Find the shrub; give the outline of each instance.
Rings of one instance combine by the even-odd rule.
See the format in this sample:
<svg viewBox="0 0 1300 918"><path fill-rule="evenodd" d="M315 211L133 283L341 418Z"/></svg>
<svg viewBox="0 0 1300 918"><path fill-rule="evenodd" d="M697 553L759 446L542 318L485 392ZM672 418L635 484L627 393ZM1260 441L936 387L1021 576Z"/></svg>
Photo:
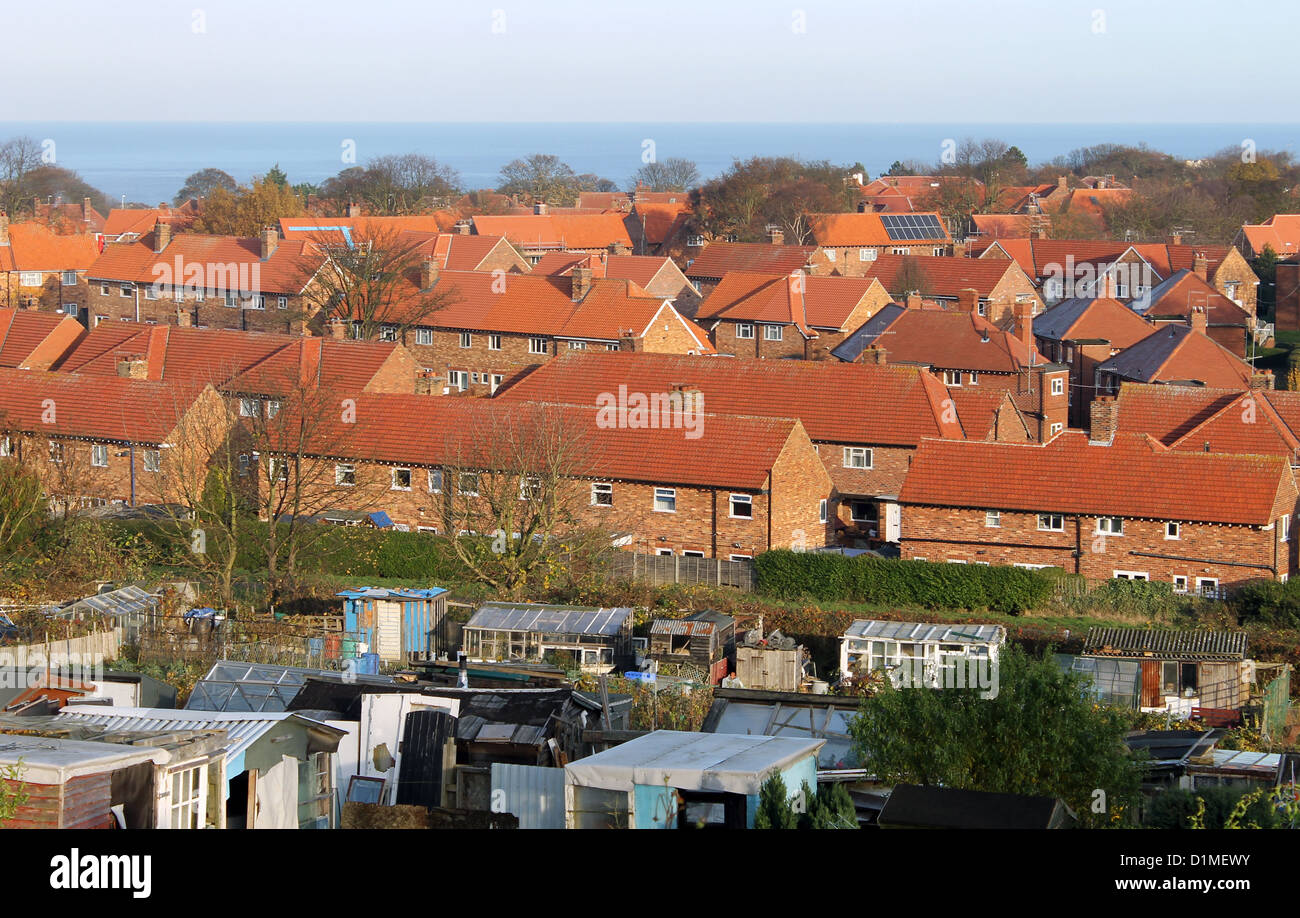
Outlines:
<svg viewBox="0 0 1300 918"><path fill-rule="evenodd" d="M812 553L775 550L760 554L755 560L759 592L785 599L808 597L820 601L847 601L894 605L914 605L929 608L984 609L1013 614L1044 605L1053 592L1052 577L1041 572L1008 566L966 565L885 559L871 556L849 557L834 553Z"/></svg>

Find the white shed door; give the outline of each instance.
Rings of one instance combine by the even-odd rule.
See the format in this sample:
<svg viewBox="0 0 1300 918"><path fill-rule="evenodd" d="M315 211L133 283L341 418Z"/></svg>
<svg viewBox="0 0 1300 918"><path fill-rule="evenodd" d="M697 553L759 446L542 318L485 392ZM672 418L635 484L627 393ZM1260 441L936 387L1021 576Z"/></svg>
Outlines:
<svg viewBox="0 0 1300 918"><path fill-rule="evenodd" d="M376 618L376 651L382 660L389 661L401 660L401 608L390 604L383 604L377 609Z"/></svg>

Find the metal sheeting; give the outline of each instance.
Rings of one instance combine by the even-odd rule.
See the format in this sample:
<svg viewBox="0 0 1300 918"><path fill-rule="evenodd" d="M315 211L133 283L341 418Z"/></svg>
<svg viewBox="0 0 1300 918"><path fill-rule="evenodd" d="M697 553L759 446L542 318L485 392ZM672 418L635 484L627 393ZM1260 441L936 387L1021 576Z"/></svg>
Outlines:
<svg viewBox="0 0 1300 918"><path fill-rule="evenodd" d="M783 770L809 756L815 756L825 741L778 737L700 733L660 730L566 765L566 784L631 792L636 785L757 795L764 779L775 770Z"/></svg>
<svg viewBox="0 0 1300 918"><path fill-rule="evenodd" d="M449 592L443 588L416 589L412 588L358 587L341 591L335 595L349 599L404 600L410 600L431 599Z"/></svg>
<svg viewBox="0 0 1300 918"><path fill-rule="evenodd" d="M651 624L650 633L683 636L701 636L714 634L715 629L714 622L703 621L657 619Z"/></svg>
<svg viewBox="0 0 1300 918"><path fill-rule="evenodd" d="M128 615L148 610L156 606L160 597L136 586L128 586L120 589L83 598L74 602L55 613L56 617L87 612L87 611L114 616Z"/></svg>
<svg viewBox="0 0 1300 918"><path fill-rule="evenodd" d="M185 706L185 710L221 712L284 712L309 678L341 674L315 669L221 660L214 664L204 678L197 683ZM354 681L365 684L391 684L391 678L348 674Z"/></svg>
<svg viewBox="0 0 1300 918"><path fill-rule="evenodd" d="M823 770L856 768L860 765L849 730L849 721L857 715L857 710L817 703L811 699L806 703L793 704L784 702L748 702L731 699L719 700L720 713L710 732L826 740L825 744L817 754L817 767Z"/></svg>
<svg viewBox="0 0 1300 918"><path fill-rule="evenodd" d="M491 781L492 799L502 801L506 811L519 818L519 829L565 829L565 771L561 768L492 763L491 768Z"/></svg>
<svg viewBox="0 0 1300 918"><path fill-rule="evenodd" d="M892 640L907 642L924 642L1001 644L1005 639L1005 630L1001 625L983 624L944 624L865 620L858 620L853 622L844 634L845 638Z"/></svg>
<svg viewBox="0 0 1300 918"><path fill-rule="evenodd" d="M1084 642L1084 653L1090 655L1121 656L1143 656L1161 659L1240 660L1245 657L1247 646L1247 633L1242 631L1187 630L1183 631L1129 628L1091 627Z"/></svg>
<svg viewBox="0 0 1300 918"><path fill-rule="evenodd" d="M631 608L588 608L535 604L507 604L492 603L482 605L464 628L468 629L518 631L558 634L576 634L616 636L632 613Z"/></svg>

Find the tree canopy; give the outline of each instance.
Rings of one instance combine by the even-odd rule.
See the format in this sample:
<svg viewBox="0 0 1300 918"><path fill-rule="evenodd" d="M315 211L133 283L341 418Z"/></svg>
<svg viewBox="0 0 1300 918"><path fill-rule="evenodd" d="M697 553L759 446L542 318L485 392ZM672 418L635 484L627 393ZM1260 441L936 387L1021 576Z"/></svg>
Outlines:
<svg viewBox="0 0 1300 918"><path fill-rule="evenodd" d="M230 174L218 168L205 168L191 174L173 199L173 203L178 206L193 198L204 199L217 187L234 194L238 188L238 183Z"/></svg>

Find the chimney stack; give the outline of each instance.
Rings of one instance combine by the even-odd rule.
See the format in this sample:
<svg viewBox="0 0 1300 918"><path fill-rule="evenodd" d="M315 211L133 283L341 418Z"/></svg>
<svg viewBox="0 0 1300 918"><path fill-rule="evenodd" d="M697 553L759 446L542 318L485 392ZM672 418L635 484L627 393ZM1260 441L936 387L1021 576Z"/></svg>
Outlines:
<svg viewBox="0 0 1300 918"><path fill-rule="evenodd" d="M471 230L471 223L467 220L461 220L455 226L456 232L461 235L469 235Z"/></svg>
<svg viewBox="0 0 1300 918"><path fill-rule="evenodd" d="M6 212L0 211L0 246L9 245L9 219Z"/></svg>
<svg viewBox="0 0 1300 918"><path fill-rule="evenodd" d="M1167 242L1169 245L1180 246L1183 244L1183 238L1181 233L1172 233L1167 238Z"/></svg>
<svg viewBox="0 0 1300 918"><path fill-rule="evenodd" d="M279 238L277 229L273 227L264 227L261 234L261 260L266 261L274 252L278 245Z"/></svg>
<svg viewBox="0 0 1300 918"><path fill-rule="evenodd" d="M548 207L546 203L542 201L539 201L534 203L533 209L534 215L548 215Z"/></svg>
<svg viewBox="0 0 1300 918"><path fill-rule="evenodd" d="M1118 406L1117 399L1113 396L1099 396L1093 400L1090 409L1090 440L1104 442L1112 442L1117 429L1118 419Z"/></svg>
<svg viewBox="0 0 1300 918"><path fill-rule="evenodd" d="M117 373L119 377L141 380L147 379L147 361L144 355L138 354L121 356L117 363Z"/></svg>
<svg viewBox="0 0 1300 918"><path fill-rule="evenodd" d="M784 245L784 233L782 228L773 226L768 231L768 238L769 244L776 245Z"/></svg>
<svg viewBox="0 0 1300 918"><path fill-rule="evenodd" d="M1061 190L1068 190L1068 177L1065 175L1061 175L1058 178L1057 188Z"/></svg>
<svg viewBox="0 0 1300 918"><path fill-rule="evenodd" d="M1018 301L1013 304L1014 330L1015 336L1028 347L1034 348L1033 321L1033 301Z"/></svg>
<svg viewBox="0 0 1300 918"><path fill-rule="evenodd" d="M346 216L349 218L356 218L361 216L361 209L359 204L354 201L350 201L347 206L346 211Z"/></svg>
<svg viewBox="0 0 1300 918"><path fill-rule="evenodd" d="M1193 263L1193 272L1202 280L1208 282L1208 257L1202 252L1198 252L1194 254Z"/></svg>
<svg viewBox="0 0 1300 918"><path fill-rule="evenodd" d="M883 346L875 345L865 347L859 359L861 363L875 365L883 366L887 364L887 350Z"/></svg>
<svg viewBox="0 0 1300 918"><path fill-rule="evenodd" d="M643 339L637 337L633 332L628 331L620 334L620 350L628 352L641 352L644 347L644 343Z"/></svg>
<svg viewBox="0 0 1300 918"><path fill-rule="evenodd" d="M957 304L957 310L969 313L978 313L979 295L977 290L973 288L965 288L958 291Z"/></svg>
<svg viewBox="0 0 1300 918"><path fill-rule="evenodd" d="M420 290L426 291L432 288L438 280L440 267L438 263L434 258L430 257L422 261L420 272Z"/></svg>
<svg viewBox="0 0 1300 918"><path fill-rule="evenodd" d="M188 328L193 326L193 318L190 310L183 306L179 306L176 311L177 327Z"/></svg>
<svg viewBox="0 0 1300 918"><path fill-rule="evenodd" d="M1205 306L1193 305L1189 317L1189 324L1193 331L1203 335L1207 333L1208 325L1208 316Z"/></svg>
<svg viewBox="0 0 1300 918"><path fill-rule="evenodd" d="M1270 390L1274 388L1274 375L1271 370L1255 371L1250 379L1250 390Z"/></svg>
<svg viewBox="0 0 1300 918"><path fill-rule="evenodd" d="M344 340L347 336L347 323L336 317L328 322L328 327L330 335L337 340Z"/></svg>
<svg viewBox="0 0 1300 918"><path fill-rule="evenodd" d="M90 218L90 213L92 209L91 199L88 197L84 197L82 204L82 218L83 222L88 222Z"/></svg>
<svg viewBox="0 0 1300 918"><path fill-rule="evenodd" d="M628 247L620 241L616 241L608 246L608 254L618 256L628 255Z"/></svg>
<svg viewBox="0 0 1300 918"><path fill-rule="evenodd" d="M963 242L954 242L952 249L952 257L958 257L962 258L967 257L968 252L967 245Z"/></svg>
<svg viewBox="0 0 1300 918"><path fill-rule="evenodd" d="M591 267L576 267L571 270L572 297L573 302L579 302L586 296L592 285L593 273Z"/></svg>
<svg viewBox="0 0 1300 918"><path fill-rule="evenodd" d="M154 232L154 252L159 253L163 252L171 240L171 236L172 230L170 224L160 220L155 223Z"/></svg>
<svg viewBox="0 0 1300 918"><path fill-rule="evenodd" d="M904 305L906 309L922 309L922 298L919 292L912 291L906 294Z"/></svg>

